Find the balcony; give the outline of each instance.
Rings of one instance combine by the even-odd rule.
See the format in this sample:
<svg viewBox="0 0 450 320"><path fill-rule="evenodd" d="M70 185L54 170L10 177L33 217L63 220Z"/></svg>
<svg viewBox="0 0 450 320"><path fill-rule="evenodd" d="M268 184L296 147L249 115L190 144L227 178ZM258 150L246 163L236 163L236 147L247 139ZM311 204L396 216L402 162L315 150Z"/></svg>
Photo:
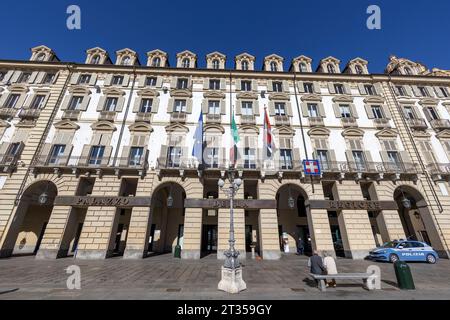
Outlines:
<svg viewBox="0 0 450 320"><path fill-rule="evenodd" d="M0 154L0 172L5 173L10 173L14 172L17 167L17 163L20 157L20 154L13 155L7 154Z"/></svg>
<svg viewBox="0 0 450 320"><path fill-rule="evenodd" d="M348 117L346 118L341 118L341 122L342 126L346 128L349 127L355 127L359 126L357 124L356 118L352 117Z"/></svg>
<svg viewBox="0 0 450 320"><path fill-rule="evenodd" d="M446 119L433 119L435 120L431 120L430 123L433 129L438 130L442 130L450 128L450 121Z"/></svg>
<svg viewBox="0 0 450 320"><path fill-rule="evenodd" d="M256 117L253 115L241 115L240 120L241 118L241 124L253 125L256 124Z"/></svg>
<svg viewBox="0 0 450 320"><path fill-rule="evenodd" d="M98 121L107 121L114 122L116 116L116 112L114 111L101 111L99 115Z"/></svg>
<svg viewBox="0 0 450 320"><path fill-rule="evenodd" d="M312 127L324 126L324 122L322 117L310 117L308 118L309 124Z"/></svg>
<svg viewBox="0 0 450 320"><path fill-rule="evenodd" d="M41 110L39 109L22 109L19 114L19 117L23 119L36 119L39 117Z"/></svg>
<svg viewBox="0 0 450 320"><path fill-rule="evenodd" d="M357 162L332 162L330 161L325 163L320 163L322 174L331 174L335 175L338 174L342 177L347 174L360 176L364 176L368 178L378 179L382 178L386 175L391 178L396 177L401 174L406 175L415 175L419 172L415 163L397 163L369 162L355 163Z"/></svg>
<svg viewBox="0 0 450 320"><path fill-rule="evenodd" d="M389 119L383 118L378 118L373 120L374 122L374 124L377 129L381 129L390 128L390 123Z"/></svg>
<svg viewBox="0 0 450 320"><path fill-rule="evenodd" d="M444 181L449 181L450 175L450 163L434 163L433 164L429 164L426 168L429 173L434 181L441 181L446 180Z"/></svg>
<svg viewBox="0 0 450 320"><path fill-rule="evenodd" d="M206 117L206 122L209 123L217 124L221 123L221 114L207 114Z"/></svg>
<svg viewBox="0 0 450 320"><path fill-rule="evenodd" d="M420 130L424 130L428 128L428 126L425 120L423 119L409 119L408 122L409 122L409 126L413 129Z"/></svg>
<svg viewBox="0 0 450 320"><path fill-rule="evenodd" d="M13 108L9 108L3 107L5 108L0 108L0 118L5 119L10 119L14 118L14 117L18 110Z"/></svg>
<svg viewBox="0 0 450 320"><path fill-rule="evenodd" d="M78 121L79 119L79 115L80 117L81 111L79 110L65 110L61 118L63 119L61 120L65 120Z"/></svg>
<svg viewBox="0 0 450 320"><path fill-rule="evenodd" d="M135 121L138 122L144 122L151 123L152 117L152 113L146 112L140 112L136 114Z"/></svg>
<svg viewBox="0 0 450 320"><path fill-rule="evenodd" d="M170 121L172 122L181 123L185 123L186 121L186 117L187 117L185 112L175 112L171 113Z"/></svg>
<svg viewBox="0 0 450 320"><path fill-rule="evenodd" d="M278 126L290 126L290 117L285 115L276 115L275 118L275 125Z"/></svg>

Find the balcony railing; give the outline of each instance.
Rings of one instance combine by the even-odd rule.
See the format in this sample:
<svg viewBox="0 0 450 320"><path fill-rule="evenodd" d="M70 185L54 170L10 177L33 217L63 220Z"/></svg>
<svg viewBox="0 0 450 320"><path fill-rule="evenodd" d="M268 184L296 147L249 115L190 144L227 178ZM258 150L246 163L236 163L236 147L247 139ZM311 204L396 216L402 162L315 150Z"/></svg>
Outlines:
<svg viewBox="0 0 450 320"><path fill-rule="evenodd" d="M256 124L256 119L254 115L241 115L241 124Z"/></svg>
<svg viewBox="0 0 450 320"><path fill-rule="evenodd" d="M425 120L423 119L409 119L408 122L409 122L409 126L413 129L423 130L428 128L428 126Z"/></svg>
<svg viewBox="0 0 450 320"><path fill-rule="evenodd" d="M430 174L445 174L450 175L450 163L435 163L433 164L428 164L426 168Z"/></svg>
<svg viewBox="0 0 450 320"><path fill-rule="evenodd" d="M173 122L185 123L186 121L186 113L184 112L175 112L171 113L170 121Z"/></svg>
<svg viewBox="0 0 450 320"><path fill-rule="evenodd" d="M363 162L359 163L355 162L330 162L320 162L321 171L325 173L377 173L396 174L407 173L414 174L418 173L417 166L412 163L393 163L371 162Z"/></svg>
<svg viewBox="0 0 450 320"><path fill-rule="evenodd" d="M0 154L0 172L7 173L5 172L10 172L14 171L17 166L17 163L20 157L20 154L13 155L7 154Z"/></svg>
<svg viewBox="0 0 450 320"><path fill-rule="evenodd" d="M436 130L441 130L450 128L450 121L446 119L433 119L435 120L431 120L430 125L431 123L432 128Z"/></svg>
<svg viewBox="0 0 450 320"><path fill-rule="evenodd" d="M389 119L383 118L377 118L373 120L374 122L375 127L380 128L378 129L389 128L390 126L390 124Z"/></svg>
<svg viewBox="0 0 450 320"><path fill-rule="evenodd" d="M114 111L101 111L99 115L99 121L109 121L114 122L116 114L116 112Z"/></svg>
<svg viewBox="0 0 450 320"><path fill-rule="evenodd" d="M285 115L276 115L275 118L275 125L278 126L285 126L283 125L289 126L290 124L290 117Z"/></svg>
<svg viewBox="0 0 450 320"><path fill-rule="evenodd" d="M309 124L311 127L316 126L324 126L324 122L322 117L310 117L308 118Z"/></svg>
<svg viewBox="0 0 450 320"><path fill-rule="evenodd" d="M346 118L341 118L341 123L343 127L358 127L356 118L352 117L348 117Z"/></svg>
<svg viewBox="0 0 450 320"><path fill-rule="evenodd" d="M79 120L79 115L80 117L81 111L79 110L65 110L61 118L63 119L61 120L70 120L75 121Z"/></svg>
<svg viewBox="0 0 450 320"><path fill-rule="evenodd" d="M0 118L6 119L13 118L15 118L14 117L18 110L14 108L7 108L3 107L5 108L0 108Z"/></svg>
<svg viewBox="0 0 450 320"><path fill-rule="evenodd" d="M140 122L146 122L150 123L152 119L152 113L146 112L140 112L136 114L136 116L135 121Z"/></svg>
<svg viewBox="0 0 450 320"><path fill-rule="evenodd" d="M41 110L39 109L22 109L19 114L19 117L23 119L35 119L39 117Z"/></svg>
<svg viewBox="0 0 450 320"><path fill-rule="evenodd" d="M207 114L206 117L206 122L209 123L221 123L221 114Z"/></svg>

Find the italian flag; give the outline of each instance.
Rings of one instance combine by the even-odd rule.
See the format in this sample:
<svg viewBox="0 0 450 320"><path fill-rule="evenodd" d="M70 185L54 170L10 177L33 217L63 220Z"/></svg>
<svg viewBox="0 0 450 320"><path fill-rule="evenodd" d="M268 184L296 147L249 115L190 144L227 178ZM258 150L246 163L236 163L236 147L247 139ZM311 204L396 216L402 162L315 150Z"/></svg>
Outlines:
<svg viewBox="0 0 450 320"><path fill-rule="evenodd" d="M238 152L237 151L237 145L240 140L239 134L234 115L234 111L232 115L231 130L231 134L233 142L233 144L230 150L230 163L233 168L236 164Z"/></svg>
<svg viewBox="0 0 450 320"><path fill-rule="evenodd" d="M273 155L274 151L274 143L271 126L270 123L266 108L264 108L264 130L263 141L265 153L264 154L264 159L271 159Z"/></svg>

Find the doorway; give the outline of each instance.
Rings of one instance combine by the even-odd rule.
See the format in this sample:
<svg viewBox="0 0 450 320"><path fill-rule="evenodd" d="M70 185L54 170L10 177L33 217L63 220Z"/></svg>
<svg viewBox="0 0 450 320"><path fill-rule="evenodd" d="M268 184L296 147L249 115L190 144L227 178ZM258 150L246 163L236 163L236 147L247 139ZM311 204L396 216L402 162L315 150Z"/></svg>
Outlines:
<svg viewBox="0 0 450 320"><path fill-rule="evenodd" d="M202 246L202 252L206 255L213 253L217 253L217 242L218 226L216 225L203 225Z"/></svg>

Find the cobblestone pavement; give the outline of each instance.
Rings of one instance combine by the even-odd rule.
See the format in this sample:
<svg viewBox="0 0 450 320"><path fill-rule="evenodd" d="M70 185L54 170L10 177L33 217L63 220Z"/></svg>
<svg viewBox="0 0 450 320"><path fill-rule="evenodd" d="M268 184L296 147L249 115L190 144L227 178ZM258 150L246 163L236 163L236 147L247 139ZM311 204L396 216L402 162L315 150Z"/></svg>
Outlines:
<svg viewBox="0 0 450 320"><path fill-rule="evenodd" d="M120 258L93 261L77 260L70 258L44 261L36 260L32 257L15 257L7 259L0 259L0 299L450 299L450 260L440 260L435 266L424 263L409 263L417 289L411 291L399 290L396 285L396 280L393 265L388 263L374 263L370 261L358 261L347 259L338 259L338 272L364 272L369 265L375 264L381 268L382 290L368 291L363 288L361 281L348 281L338 284L337 289L329 289L322 294L308 279L307 258L294 255L284 255L280 261L260 261L249 259L243 261L243 276L248 289L237 295L231 295L217 290L222 262L212 255L196 261L180 260L166 254L139 260L124 260ZM68 276L65 269L74 264L81 268L81 290L68 290L66 284Z"/></svg>

